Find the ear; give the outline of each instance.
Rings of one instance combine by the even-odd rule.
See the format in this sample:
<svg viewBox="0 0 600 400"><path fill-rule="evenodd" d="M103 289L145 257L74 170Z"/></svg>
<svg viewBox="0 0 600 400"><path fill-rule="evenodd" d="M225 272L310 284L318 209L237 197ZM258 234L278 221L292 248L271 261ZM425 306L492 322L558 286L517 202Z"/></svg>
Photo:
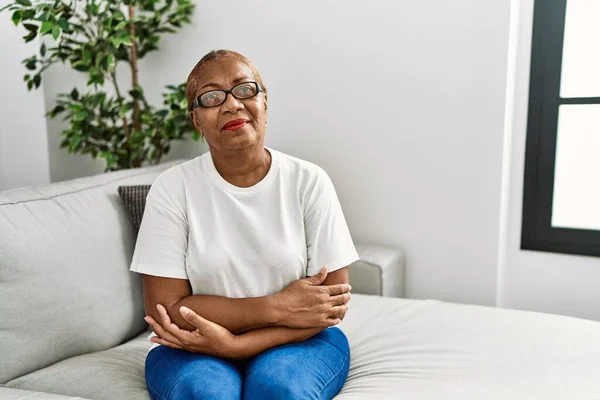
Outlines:
<svg viewBox="0 0 600 400"><path fill-rule="evenodd" d="M267 111L268 107L268 100L266 92L264 95L264 103L265 111Z"/></svg>
<svg viewBox="0 0 600 400"><path fill-rule="evenodd" d="M192 123L196 129L196 130L200 132L201 130L198 118L194 110L192 110L189 112L189 116L192 122Z"/></svg>

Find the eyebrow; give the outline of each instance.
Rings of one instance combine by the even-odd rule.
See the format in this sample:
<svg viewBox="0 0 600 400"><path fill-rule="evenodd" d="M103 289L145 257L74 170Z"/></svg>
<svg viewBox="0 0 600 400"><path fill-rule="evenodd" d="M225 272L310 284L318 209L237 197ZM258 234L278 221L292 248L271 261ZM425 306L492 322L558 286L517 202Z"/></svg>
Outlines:
<svg viewBox="0 0 600 400"><path fill-rule="evenodd" d="M242 76L244 77L239 77L233 80L233 83L236 84L242 81L248 79L252 79L246 76ZM212 83L208 83L202 86L199 90L201 90L207 87L213 86L214 87L219 87L219 85L211 82Z"/></svg>

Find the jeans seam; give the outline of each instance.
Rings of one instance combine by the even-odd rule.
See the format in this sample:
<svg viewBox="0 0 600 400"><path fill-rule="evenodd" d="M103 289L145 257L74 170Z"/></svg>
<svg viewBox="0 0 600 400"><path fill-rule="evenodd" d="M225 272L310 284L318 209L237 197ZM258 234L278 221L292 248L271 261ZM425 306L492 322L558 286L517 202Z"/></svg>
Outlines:
<svg viewBox="0 0 600 400"><path fill-rule="evenodd" d="M148 384L147 383L148 390L154 394L157 397L161 400L165 400L165 398L161 395Z"/></svg>
<svg viewBox="0 0 600 400"><path fill-rule="evenodd" d="M346 360L344 360L344 362L342 366L338 372L332 377L330 379L323 387L319 392L318 394L318 398L320 399L322 393L333 380L343 371L346 365ZM351 357L348 357L348 363L350 358Z"/></svg>

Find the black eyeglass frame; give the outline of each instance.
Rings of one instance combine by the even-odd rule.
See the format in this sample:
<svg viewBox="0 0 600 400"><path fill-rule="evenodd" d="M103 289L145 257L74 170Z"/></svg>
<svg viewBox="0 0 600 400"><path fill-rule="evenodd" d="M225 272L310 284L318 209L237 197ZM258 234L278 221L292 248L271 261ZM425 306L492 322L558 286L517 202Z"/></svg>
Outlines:
<svg viewBox="0 0 600 400"><path fill-rule="evenodd" d="M235 98L239 100L243 100L251 98L257 95L262 92L261 86L255 81L248 81L246 82L242 82L236 85L232 88L228 90L211 90L201 93L190 105L190 111L197 107L204 108L208 108L217 107L221 105L227 101L227 96L230 94ZM223 102L217 105L209 106L204 105L201 101L201 97L211 92L224 92L225 96ZM233 92L236 88L245 84L254 84L256 89L256 93L249 97L240 98L236 96Z"/></svg>

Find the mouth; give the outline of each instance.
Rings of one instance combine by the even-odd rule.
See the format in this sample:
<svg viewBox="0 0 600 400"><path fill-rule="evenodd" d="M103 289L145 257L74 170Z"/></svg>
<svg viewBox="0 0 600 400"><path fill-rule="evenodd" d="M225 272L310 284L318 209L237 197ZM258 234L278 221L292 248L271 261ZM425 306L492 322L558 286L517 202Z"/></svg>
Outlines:
<svg viewBox="0 0 600 400"><path fill-rule="evenodd" d="M232 131L240 129L248 123L248 120L244 119L235 119L237 120L230 121L223 126L223 130L227 130Z"/></svg>

